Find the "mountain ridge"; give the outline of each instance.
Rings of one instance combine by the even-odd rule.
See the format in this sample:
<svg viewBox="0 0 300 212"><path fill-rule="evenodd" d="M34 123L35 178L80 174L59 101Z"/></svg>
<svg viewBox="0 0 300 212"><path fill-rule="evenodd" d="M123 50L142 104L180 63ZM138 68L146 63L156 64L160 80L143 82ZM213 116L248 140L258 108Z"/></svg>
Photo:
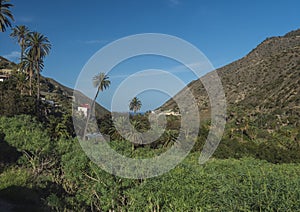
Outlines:
<svg viewBox="0 0 300 212"><path fill-rule="evenodd" d="M290 110L295 110L299 113L298 108L300 104L299 90L300 86L300 30L296 30L288 33L283 36L273 37L265 39L265 40L243 57L229 64L215 70L218 74L223 85L229 111L235 107L243 108L252 112L256 110L265 113L274 113L274 111L279 110L283 113L287 113ZM210 72L197 80L193 81L175 96L184 99L184 95L180 96L187 87L191 89L198 103L200 114L204 117L209 117L210 113L209 99L206 91L201 81L212 74ZM162 110L178 110L177 105L172 98L157 109Z"/></svg>

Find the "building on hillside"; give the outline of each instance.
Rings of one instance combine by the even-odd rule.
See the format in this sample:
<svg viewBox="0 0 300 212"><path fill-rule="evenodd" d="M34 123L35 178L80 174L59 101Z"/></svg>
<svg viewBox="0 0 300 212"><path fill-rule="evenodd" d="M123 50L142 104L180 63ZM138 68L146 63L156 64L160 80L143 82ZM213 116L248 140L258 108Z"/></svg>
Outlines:
<svg viewBox="0 0 300 212"><path fill-rule="evenodd" d="M10 78L12 70L8 69L0 69L0 82L2 82Z"/></svg>
<svg viewBox="0 0 300 212"><path fill-rule="evenodd" d="M83 113L86 118L87 116L90 108L89 104L83 104L79 106L77 110L79 110L77 111Z"/></svg>
<svg viewBox="0 0 300 212"><path fill-rule="evenodd" d="M10 76L8 75L0 74L0 82L2 82L8 79L9 79Z"/></svg>
<svg viewBox="0 0 300 212"><path fill-rule="evenodd" d="M151 111L152 114L164 115L169 116L180 116L182 115L178 112L172 111L173 110L162 111L156 110L158 111Z"/></svg>

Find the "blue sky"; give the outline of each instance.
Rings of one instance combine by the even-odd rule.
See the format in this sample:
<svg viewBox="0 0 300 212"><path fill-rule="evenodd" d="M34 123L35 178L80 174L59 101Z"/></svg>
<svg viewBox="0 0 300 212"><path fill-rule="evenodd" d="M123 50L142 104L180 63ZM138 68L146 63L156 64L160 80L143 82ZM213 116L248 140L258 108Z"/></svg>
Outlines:
<svg viewBox="0 0 300 212"><path fill-rule="evenodd" d="M267 37L282 35L292 30L300 28L300 1L296 0L175 0L88 0L84 1L64 0L43 1L37 0L11 0L15 6L12 10L16 20L15 25L26 25L33 31L38 31L46 35L52 43L52 51L45 61L45 67L42 74L55 79L61 83L74 88L77 77L86 63L96 52L109 43L126 36L142 33L163 33L179 37L193 44L205 54L215 67L220 67L244 56ZM106 108L110 107L111 96L114 90L122 81L122 77L144 69L157 68L172 72L172 71L186 83L198 78L188 71L175 71L178 66L177 62L148 57L130 60L119 65L112 73L111 79L112 83L111 88L99 97ZM5 56L15 61L20 50L16 42L9 37L8 33L0 33L0 55ZM169 98L163 94L157 95L149 93L139 96L144 104L142 110L154 109ZM149 96L157 96L150 100Z"/></svg>

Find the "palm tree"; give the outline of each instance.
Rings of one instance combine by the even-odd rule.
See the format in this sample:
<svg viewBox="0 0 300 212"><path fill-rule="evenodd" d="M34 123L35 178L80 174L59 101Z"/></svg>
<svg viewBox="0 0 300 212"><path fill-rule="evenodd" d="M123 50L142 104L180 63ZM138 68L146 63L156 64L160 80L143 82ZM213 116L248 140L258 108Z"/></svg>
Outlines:
<svg viewBox="0 0 300 212"><path fill-rule="evenodd" d="M93 77L93 86L97 88L97 91L90 108L90 111L88 113L86 124L84 131L83 138L86 139L87 130L90 117L92 112L94 108L95 102L98 96L99 92L104 90L108 88L109 87L111 82L110 81L108 76L104 73L99 73L99 74Z"/></svg>
<svg viewBox="0 0 300 212"><path fill-rule="evenodd" d="M10 35L11 37L16 38L17 38L19 46L20 46L21 50L21 62L23 61L24 53L26 46L26 40L28 35L30 31L29 31L28 27L27 27L23 25L19 26L14 27L12 33Z"/></svg>
<svg viewBox="0 0 300 212"><path fill-rule="evenodd" d="M136 97L134 97L131 101L129 105L130 112L131 111L133 111L135 113L141 109L142 104L140 100Z"/></svg>
<svg viewBox="0 0 300 212"><path fill-rule="evenodd" d="M114 124L112 124L109 130L109 135L111 135L115 140L119 140L119 141L124 139L124 137L123 137L128 130L128 125L126 123L126 118L123 116L119 116L121 117L118 117L113 120Z"/></svg>
<svg viewBox="0 0 300 212"><path fill-rule="evenodd" d="M165 147L169 146L169 144L175 141L176 141L177 137L177 132L175 130L171 130L169 129L165 131L163 135L163 143L164 141L163 147Z"/></svg>
<svg viewBox="0 0 300 212"><path fill-rule="evenodd" d="M36 68L35 61L32 55L30 54L25 54L23 58L23 60L20 64L20 69L21 69L29 75L29 95L32 96L32 81L34 73ZM43 69L43 65L41 62L39 65L39 70L41 70Z"/></svg>
<svg viewBox="0 0 300 212"><path fill-rule="evenodd" d="M29 76L29 95L32 96L32 80L33 74L34 62L32 57L31 56L31 55L26 54L24 58L24 55L23 58L20 64L20 69L27 73Z"/></svg>
<svg viewBox="0 0 300 212"><path fill-rule="evenodd" d="M31 55L32 58L34 62L34 70L36 71L37 77L37 99L39 103L40 95L40 75L41 69L42 71L44 57L48 55L51 48L51 45L47 37L42 34L38 32L31 32L33 33L29 33L28 37L27 44L26 44L28 47L26 51L27 55Z"/></svg>
<svg viewBox="0 0 300 212"><path fill-rule="evenodd" d="M143 145L143 138L139 132L137 132L137 128L138 130L141 126L141 122L138 120L135 120L131 121L132 128L131 126L129 129L130 130L127 130L126 136L128 139L132 144L132 151L136 149L134 148L139 145Z"/></svg>
<svg viewBox="0 0 300 212"><path fill-rule="evenodd" d="M28 87L26 80L27 82L26 78L26 74L22 72L18 71L14 71L14 73L13 73L15 78L17 79L16 89L18 89L19 90L21 95L23 95L27 89L27 85Z"/></svg>
<svg viewBox="0 0 300 212"><path fill-rule="evenodd" d="M11 21L14 21L14 18L10 10L10 7L14 6L13 5L9 3L8 4L9 0L0 0L0 31L4 32L6 31L6 27L11 27Z"/></svg>

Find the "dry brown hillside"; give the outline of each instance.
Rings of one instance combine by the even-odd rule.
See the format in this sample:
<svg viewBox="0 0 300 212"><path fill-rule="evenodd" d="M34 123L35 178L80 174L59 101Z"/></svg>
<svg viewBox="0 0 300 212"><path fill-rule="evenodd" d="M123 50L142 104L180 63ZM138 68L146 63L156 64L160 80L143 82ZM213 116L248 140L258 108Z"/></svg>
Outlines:
<svg viewBox="0 0 300 212"><path fill-rule="evenodd" d="M228 110L231 111L237 108L245 110L251 113L253 111L261 113L291 115L295 116L300 114L300 29L289 33L284 36L268 38L259 45L244 57L230 64L216 70L221 78L225 93L227 102ZM192 82L188 85L197 99L200 111L203 114L209 115L209 100L207 93L202 84L200 79ZM176 110L177 104L171 99L159 108L162 110ZM176 95L180 96L182 91ZM184 99L184 96L179 97Z"/></svg>

